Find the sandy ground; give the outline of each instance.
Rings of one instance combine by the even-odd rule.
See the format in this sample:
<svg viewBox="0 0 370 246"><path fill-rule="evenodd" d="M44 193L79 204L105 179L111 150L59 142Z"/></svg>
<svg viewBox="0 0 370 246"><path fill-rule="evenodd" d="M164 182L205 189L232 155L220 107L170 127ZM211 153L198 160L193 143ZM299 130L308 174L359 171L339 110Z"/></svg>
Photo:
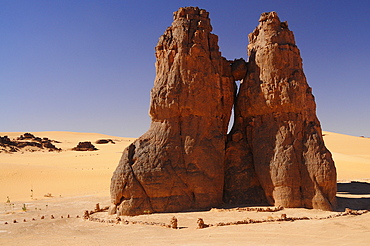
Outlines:
<svg viewBox="0 0 370 246"><path fill-rule="evenodd" d="M109 136L101 134L89 133L57 132L32 132L36 137L47 137L62 143L55 143L56 147L62 148L63 152L30 152L26 151L13 154L0 153L0 200L9 196L11 201L24 201L31 200L32 190L34 199L42 199L45 194L50 193L54 196L61 197L79 195L90 195L94 194L109 195L110 178L117 165L123 151L125 147L135 140L134 138L126 138ZM81 141L91 141L99 151L70 151ZM101 139L112 139L116 144L95 144L95 141ZM24 133L13 133L1 132L0 136L6 135L11 139L18 137Z"/></svg>
<svg viewBox="0 0 370 246"><path fill-rule="evenodd" d="M109 205L109 186L112 173L117 165L123 149L135 139L109 136L100 134L61 132L32 132L35 136L53 139L61 142L56 146L63 149L61 153L37 152L20 152L12 154L0 153L0 245L179 245L358 245L369 245L370 237L370 214L339 216L346 206L352 209L370 209L370 139L326 132L324 138L328 148L332 153L338 170L338 192L339 210L334 212L303 209L285 209L274 212L262 212L238 210L234 208L229 210L217 209L195 212L153 214L121 218L131 222L127 224L107 223L114 221L115 217L109 216L104 212L94 214L91 216L104 222L87 221L81 218L85 210L93 210L98 202L102 208ZM94 145L100 150L91 152L78 152L69 150L81 141L89 141L93 143L99 139L113 139L116 144ZM263 223L209 227L204 229L197 229L197 218L203 218L205 223L211 224L241 221L248 219L259 220L271 220ZM163 223L168 224L173 216L177 217L179 229L171 229L155 225L145 225L144 222ZM272 221L282 217L284 213L288 218L297 217L307 217L311 220L281 221ZM1 132L0 136L8 135L12 139L24 133L7 133ZM45 197L49 192L53 197ZM326 219L329 216L335 217Z"/></svg>

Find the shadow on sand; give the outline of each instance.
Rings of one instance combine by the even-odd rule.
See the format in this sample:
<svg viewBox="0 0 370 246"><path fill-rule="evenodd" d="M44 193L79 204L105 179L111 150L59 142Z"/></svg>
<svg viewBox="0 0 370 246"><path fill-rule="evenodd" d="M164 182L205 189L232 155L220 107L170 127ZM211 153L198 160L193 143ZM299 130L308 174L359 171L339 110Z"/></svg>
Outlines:
<svg viewBox="0 0 370 246"><path fill-rule="evenodd" d="M337 195L338 207L338 211L343 211L348 208L355 210L370 210L370 183L364 182L353 181L349 183L337 183Z"/></svg>

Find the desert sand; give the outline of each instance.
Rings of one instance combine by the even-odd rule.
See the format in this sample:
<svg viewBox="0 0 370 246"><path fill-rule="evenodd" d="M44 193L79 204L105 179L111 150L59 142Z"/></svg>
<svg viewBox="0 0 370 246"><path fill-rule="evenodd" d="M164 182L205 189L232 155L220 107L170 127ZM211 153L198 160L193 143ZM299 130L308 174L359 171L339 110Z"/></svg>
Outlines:
<svg viewBox="0 0 370 246"><path fill-rule="evenodd" d="M85 220L82 217L85 210L93 210L98 202L101 208L110 205L109 191L110 179L125 147L135 139L91 133L57 132L32 132L35 136L48 138L59 141L55 146L64 149L60 152L27 151L12 153L0 153L0 245L175 245L339 245L368 245L370 238L370 214L340 216L346 207L358 210L370 210L370 138L357 137L324 131L324 139L327 147L332 153L336 164L338 176L338 211L331 212L305 209L285 209L274 212L259 212L233 208L228 209L216 208L209 211L195 211L180 213L162 213L120 218L130 222L115 224L115 216L108 216L106 212L94 213L91 217L101 222ZM197 218L202 218L206 224L214 224L240 221L251 219L266 222L250 224L219 226L213 226L203 229L197 229ZM82 141L91 141L99 150L95 151L81 152L70 150ZM178 220L178 229L171 229L157 225L161 223L168 224L174 215ZM284 214L289 218L301 218L306 217L311 219L291 221L276 221ZM0 136L6 135L13 139L24 133L18 132L0 132ZM116 144L94 144L98 139L112 139Z"/></svg>

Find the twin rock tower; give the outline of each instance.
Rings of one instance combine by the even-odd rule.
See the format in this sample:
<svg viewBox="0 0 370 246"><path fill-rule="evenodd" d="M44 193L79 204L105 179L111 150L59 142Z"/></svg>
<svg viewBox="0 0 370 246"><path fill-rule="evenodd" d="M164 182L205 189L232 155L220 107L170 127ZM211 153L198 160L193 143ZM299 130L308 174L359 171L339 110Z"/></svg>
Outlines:
<svg viewBox="0 0 370 246"><path fill-rule="evenodd" d="M336 203L336 170L331 154L324 145L320 123L317 118L315 101L302 69L302 60L293 35L286 22L281 22L275 12L263 13L255 30L249 35L248 62L241 59L229 61L222 57L218 45L218 37L212 31L208 11L194 7L184 7L174 13L174 21L161 37L155 49L156 61L156 77L151 92L150 115L152 122L149 130L124 150L122 157L111 181L111 199L110 214L135 215L151 212L174 212L215 207L225 204L268 205L334 210ZM234 125L228 134L228 125L234 107ZM241 80L238 93L235 81Z"/></svg>

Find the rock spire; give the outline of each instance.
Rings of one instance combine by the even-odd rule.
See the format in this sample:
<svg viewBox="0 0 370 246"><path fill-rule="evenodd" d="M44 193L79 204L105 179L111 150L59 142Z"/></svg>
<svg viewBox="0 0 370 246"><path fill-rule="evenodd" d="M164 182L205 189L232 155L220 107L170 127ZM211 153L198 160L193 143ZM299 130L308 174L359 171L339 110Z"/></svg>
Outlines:
<svg viewBox="0 0 370 246"><path fill-rule="evenodd" d="M227 146L225 191L224 196L226 202L251 203L267 201L271 205L287 207L296 207L317 208L327 210L333 209L336 204L336 170L330 153L325 147L319 122L316 116L316 107L311 90L307 83L302 67L302 61L299 50L296 46L293 33L289 30L287 22L281 22L275 12L261 14L258 26L249 36L247 73L241 84L235 107L235 116L233 129L229 135ZM265 195L261 197L255 196L262 193Z"/></svg>
<svg viewBox="0 0 370 246"><path fill-rule="evenodd" d="M161 37L155 49L156 53L156 76L151 94L150 114L152 122L149 130L126 149L112 178L111 185L111 205L110 213L115 213L131 215L141 214L146 211L155 212L170 212L213 207L222 203L224 174L224 166L227 130L233 104L235 86L229 62L221 56L218 45L218 37L211 33L212 29L207 11L197 8L189 7L179 9L174 15L174 21Z"/></svg>
<svg viewBox="0 0 370 246"><path fill-rule="evenodd" d="M335 207L336 171L330 152L325 148L319 122L316 116L314 98L304 76L300 54L286 22L281 22L275 12L261 14L258 27L249 35L248 62L241 59L229 61L222 57L218 45L218 37L213 34L208 12L196 7L185 7L174 13L174 21L160 38L156 48L156 76L151 94L150 114L152 122L149 130L124 150L122 157L111 179L111 204L109 213L132 215L156 212L172 212L208 208L226 203L237 204L270 204L275 206L316 208L330 210ZM231 132L227 135L228 124L233 105L235 118ZM236 96L236 80L243 80Z"/></svg>

